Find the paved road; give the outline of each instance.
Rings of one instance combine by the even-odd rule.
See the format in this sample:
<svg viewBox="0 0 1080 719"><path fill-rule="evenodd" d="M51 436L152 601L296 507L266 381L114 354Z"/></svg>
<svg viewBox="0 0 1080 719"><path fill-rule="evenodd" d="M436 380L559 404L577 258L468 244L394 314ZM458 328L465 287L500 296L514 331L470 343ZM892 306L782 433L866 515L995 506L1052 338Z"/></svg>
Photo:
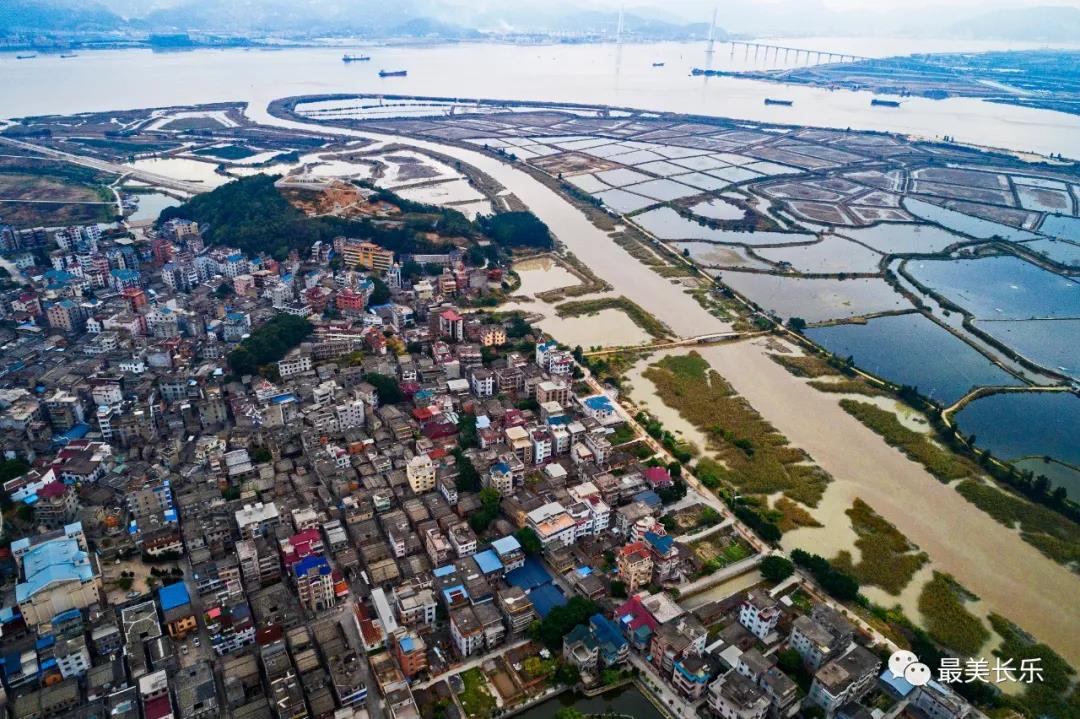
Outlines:
<svg viewBox="0 0 1080 719"><path fill-rule="evenodd" d="M171 178L151 172L94 158L69 153L0 136L0 143L37 153L101 171L122 175L128 175L155 185L176 190L193 195L208 191L212 188L200 183L188 182Z"/></svg>

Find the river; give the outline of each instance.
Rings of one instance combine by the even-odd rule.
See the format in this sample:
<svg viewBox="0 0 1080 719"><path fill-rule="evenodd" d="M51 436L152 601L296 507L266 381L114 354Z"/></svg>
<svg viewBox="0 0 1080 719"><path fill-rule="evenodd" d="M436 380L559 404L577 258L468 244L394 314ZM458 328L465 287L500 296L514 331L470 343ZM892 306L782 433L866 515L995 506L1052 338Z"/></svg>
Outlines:
<svg viewBox="0 0 1080 719"><path fill-rule="evenodd" d="M708 65L704 43L554 45L530 46L486 43L360 48L373 57L370 63L342 63L343 48L312 48L281 50L203 50L155 53L148 50L82 51L76 59L43 54L31 60L16 60L13 53L0 53L0 87L6 88L2 116L14 117L246 100L258 108L282 96L323 93L382 93L602 104L788 124L900 132L929 138L951 135L963 143L1080 157L1080 116L955 98L939 101L917 98L906 100L901 108L870 107L871 93L791 86L725 77L690 77L692 67ZM874 41L838 38L777 39L777 44L877 56L929 50L969 51L1002 47L993 43ZM711 65L722 70L778 68L795 64L782 55L767 58L718 42ZM408 77L379 78L378 69L408 69ZM764 98L780 96L795 101L792 107L764 105Z"/></svg>
<svg viewBox="0 0 1080 719"><path fill-rule="evenodd" d="M648 45L623 47L620 74L604 59L611 46L557 47L462 46L416 49L395 48L373 59L373 69L406 61L412 75L400 84L370 79L372 68L356 68L349 83L337 50L303 50L276 52L209 51L159 55L129 51L88 53L76 63L45 57L18 66L17 79L10 58L0 58L0 83L8 89L3 112L15 116L38 112L66 113L99 109L248 99L251 119L280 126L309 129L313 126L269 117L264 108L273 97L315 92L366 91L479 95L523 99L600 102L733 116L763 112L762 93L776 94L777 86L729 80L685 78L691 60L679 58L682 68L674 72L675 59L654 76L644 61L700 51L699 45ZM962 584L1076 663L1080 658L1076 575L1054 564L902 456L837 407L835 397L814 391L762 356L764 349L751 342L702 351L709 361L763 415L835 477L824 503L841 511L858 495L930 553L937 566L953 573ZM680 290L632 258L553 191L517 168L476 151L408 139L382 137L453 156L478 168L515 193L596 274L670 326L681 337L727 329ZM885 123L879 128L906 131L902 124L916 118L927 124L909 131L930 135L948 133L968 141L994 144L995 135L1018 149L1042 149L1080 155L1080 117L958 100L929 103L944 125L916 111L922 102L907 104L901 113L872 113L858 94L799 89L821 97L817 106L799 101L788 121L831 126ZM357 131L335 130L342 135L367 136ZM482 61L484 73L469 71Z"/></svg>

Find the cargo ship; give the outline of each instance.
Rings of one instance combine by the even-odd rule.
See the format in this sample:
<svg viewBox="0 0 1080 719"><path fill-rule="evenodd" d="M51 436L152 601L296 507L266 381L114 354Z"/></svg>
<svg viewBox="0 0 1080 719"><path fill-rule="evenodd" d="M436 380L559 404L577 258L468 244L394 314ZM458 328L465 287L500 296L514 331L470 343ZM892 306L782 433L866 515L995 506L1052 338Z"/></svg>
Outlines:
<svg viewBox="0 0 1080 719"><path fill-rule="evenodd" d="M379 70L379 77L402 77L407 76L407 70L396 70L392 71L384 70Z"/></svg>
<svg viewBox="0 0 1080 719"><path fill-rule="evenodd" d="M62 54L59 56L61 59L65 59L77 57L78 55L74 53L71 53L67 54Z"/></svg>
<svg viewBox="0 0 1080 719"><path fill-rule="evenodd" d="M656 68L663 67L665 66L665 62L652 62L652 67Z"/></svg>
<svg viewBox="0 0 1080 719"><path fill-rule="evenodd" d="M877 99L879 98L873 98L871 102L871 106L894 107L900 107L900 101Z"/></svg>
<svg viewBox="0 0 1080 719"><path fill-rule="evenodd" d="M342 56L342 61L346 63L357 62L366 62L371 60L370 56L364 55L351 55L347 54Z"/></svg>
<svg viewBox="0 0 1080 719"><path fill-rule="evenodd" d="M763 101L765 105L792 106L794 101L790 100L767 98Z"/></svg>
<svg viewBox="0 0 1080 719"><path fill-rule="evenodd" d="M24 55L16 55L16 60L32 59L36 57L36 54L28 54Z"/></svg>

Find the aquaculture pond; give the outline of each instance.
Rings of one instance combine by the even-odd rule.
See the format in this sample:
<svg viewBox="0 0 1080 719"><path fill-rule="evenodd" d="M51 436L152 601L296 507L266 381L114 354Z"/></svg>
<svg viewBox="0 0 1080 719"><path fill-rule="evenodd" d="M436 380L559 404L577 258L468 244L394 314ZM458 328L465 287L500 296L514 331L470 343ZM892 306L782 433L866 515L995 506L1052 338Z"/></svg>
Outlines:
<svg viewBox="0 0 1080 719"><path fill-rule="evenodd" d="M905 198L902 205L911 213L920 218L979 239L988 239L996 237L1015 241L1033 239L1038 239L1038 235L1031 232L977 217L912 198Z"/></svg>
<svg viewBox="0 0 1080 719"><path fill-rule="evenodd" d="M719 220L735 220L742 219L745 215L744 210L734 204L721 199L711 199L711 200L700 202L689 208L694 215Z"/></svg>
<svg viewBox="0 0 1080 719"><path fill-rule="evenodd" d="M1042 234L1065 239L1080 241L1080 218L1062 215L1047 215L1039 229Z"/></svg>
<svg viewBox="0 0 1080 719"><path fill-rule="evenodd" d="M814 242L817 238L811 234L766 232L725 231L708 227L680 215L674 210L668 207L661 207L632 217L634 222L660 239L665 240L701 240L720 243L764 246Z"/></svg>
<svg viewBox="0 0 1080 719"><path fill-rule="evenodd" d="M858 244L834 235L825 235L821 241L813 244L784 247L760 248L756 250L757 254L773 262L788 262L795 271L808 274L869 273L878 272L882 255Z"/></svg>
<svg viewBox="0 0 1080 719"><path fill-rule="evenodd" d="M1011 348L1020 355L1045 368L1080 380L1080 319L1054 319L1042 320L976 321L976 327Z"/></svg>
<svg viewBox="0 0 1080 719"><path fill-rule="evenodd" d="M921 393L946 405L952 404L975 386L1020 385L1018 380L941 326L919 313L875 317L864 324L845 324L806 329L806 335L829 351L841 357L853 357L857 366L896 384L917 386Z"/></svg>
<svg viewBox="0 0 1080 719"><path fill-rule="evenodd" d="M838 234L854 239L881 252L891 254L914 254L919 253L930 254L939 252L952 245L970 240L947 230L933 225L924 225L908 223L884 223L864 228L843 228L838 230Z"/></svg>
<svg viewBox="0 0 1080 719"><path fill-rule="evenodd" d="M1075 280L1043 269L1033 264L1012 256L999 256L974 259L950 260L911 260L904 264L905 271L917 281L949 299L978 318L1011 319L1052 318L1080 318L1080 284Z"/></svg>
<svg viewBox="0 0 1080 719"><path fill-rule="evenodd" d="M1022 243L1025 248L1043 255L1052 261L1065 266L1080 268L1080 244L1058 239L1044 239Z"/></svg>
<svg viewBox="0 0 1080 719"><path fill-rule="evenodd" d="M722 272L722 282L764 308L777 314L785 320L795 315L811 323L913 309L909 301L895 291L881 278L833 279L806 278L734 271Z"/></svg>
<svg viewBox="0 0 1080 719"><path fill-rule="evenodd" d="M159 215L165 208L179 205L182 201L164 193L138 193L134 195L139 199L137 207L127 219L131 221L137 221L156 220Z"/></svg>
<svg viewBox="0 0 1080 719"><path fill-rule="evenodd" d="M956 423L965 434L976 434L976 445L988 449L996 456L1010 460L1048 455L1070 465L1080 467L1080 404L1080 397L1068 392L1055 393L1043 392L1039 393L1012 393L992 395L972 402L956 414ZM1079 486L1066 487L1073 498L1080 498Z"/></svg>

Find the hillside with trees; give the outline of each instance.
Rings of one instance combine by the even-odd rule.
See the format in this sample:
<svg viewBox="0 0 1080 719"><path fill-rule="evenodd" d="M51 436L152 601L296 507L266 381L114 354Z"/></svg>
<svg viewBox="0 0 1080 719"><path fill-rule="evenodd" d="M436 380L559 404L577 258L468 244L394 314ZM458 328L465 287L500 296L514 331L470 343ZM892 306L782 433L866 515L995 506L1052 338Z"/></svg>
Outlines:
<svg viewBox="0 0 1080 719"><path fill-rule="evenodd" d="M233 372L239 375L256 374L261 366L280 360L293 348L311 334L314 328L312 324L303 318L285 314L281 314L274 317L254 331L234 350L227 357L228 363Z"/></svg>
<svg viewBox="0 0 1080 719"><path fill-rule="evenodd" d="M280 176L252 175L223 185L175 207L166 208L159 216L158 224L176 218L191 220L207 227L204 236L209 244L236 247L250 255L266 252L279 259L285 258L292 249L304 251L317 241L331 242L337 235L369 240L398 253L418 252L425 253L445 251L445 246L425 240L420 234L432 232L454 236L472 233L473 225L458 211L405 202L387 191L379 194L389 202L405 204L401 226L380 225L367 220L351 220L334 217L308 217L288 202L273 184Z"/></svg>

